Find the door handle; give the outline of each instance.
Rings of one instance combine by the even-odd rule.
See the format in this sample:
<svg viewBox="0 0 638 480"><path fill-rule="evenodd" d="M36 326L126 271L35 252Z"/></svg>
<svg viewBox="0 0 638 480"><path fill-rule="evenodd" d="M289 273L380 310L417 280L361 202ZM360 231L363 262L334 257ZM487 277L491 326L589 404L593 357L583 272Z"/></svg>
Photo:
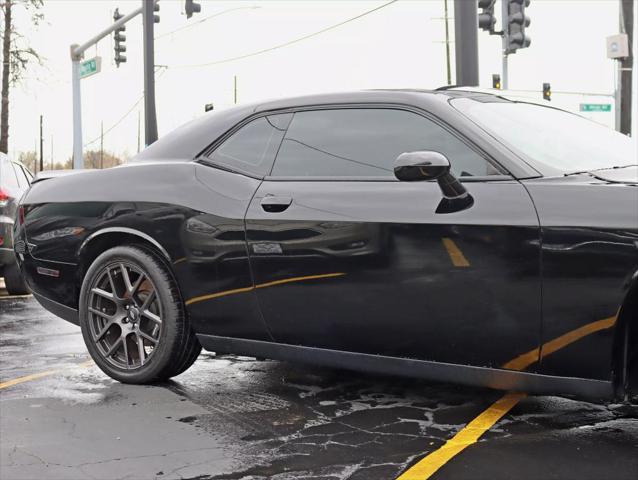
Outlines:
<svg viewBox="0 0 638 480"><path fill-rule="evenodd" d="M292 197L288 196L283 196L267 195L260 201L263 210L269 213L279 213L284 211L291 205L292 201Z"/></svg>

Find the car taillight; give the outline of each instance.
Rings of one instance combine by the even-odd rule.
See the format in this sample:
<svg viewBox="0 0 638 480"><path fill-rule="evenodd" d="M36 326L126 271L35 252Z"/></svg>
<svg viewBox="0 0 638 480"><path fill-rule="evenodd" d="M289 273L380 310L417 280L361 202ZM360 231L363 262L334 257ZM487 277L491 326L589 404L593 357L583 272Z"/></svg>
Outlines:
<svg viewBox="0 0 638 480"><path fill-rule="evenodd" d="M19 224L20 226L24 225L25 217L24 211L24 207L22 206L19 207L19 212L18 216L19 220Z"/></svg>
<svg viewBox="0 0 638 480"><path fill-rule="evenodd" d="M0 206L3 206L7 204L9 199L11 198L7 192L1 188L0 189Z"/></svg>

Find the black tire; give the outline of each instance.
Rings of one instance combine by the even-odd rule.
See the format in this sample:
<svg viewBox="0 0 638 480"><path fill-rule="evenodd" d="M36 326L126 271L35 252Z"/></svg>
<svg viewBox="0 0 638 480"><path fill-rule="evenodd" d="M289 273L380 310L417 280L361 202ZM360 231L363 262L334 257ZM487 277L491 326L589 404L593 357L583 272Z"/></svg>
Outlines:
<svg viewBox="0 0 638 480"><path fill-rule="evenodd" d="M171 372L169 377L177 376L186 371L197 359L202 349L201 345L194 334L189 342L187 347L184 351L184 357L179 367L178 367L172 372Z"/></svg>
<svg viewBox="0 0 638 480"><path fill-rule="evenodd" d="M17 264L13 263L5 266L4 279L5 277L5 286L9 295L25 295L30 293L30 290L23 278Z"/></svg>
<svg viewBox="0 0 638 480"><path fill-rule="evenodd" d="M87 271L81 289L79 305L79 319L85 343L91 356L101 370L112 378L124 383L141 384L165 380L181 373L190 367L202 348L192 330L176 283L167 265L151 251L140 247L121 246L109 249L96 258ZM147 293L146 298L142 294L144 285Z"/></svg>

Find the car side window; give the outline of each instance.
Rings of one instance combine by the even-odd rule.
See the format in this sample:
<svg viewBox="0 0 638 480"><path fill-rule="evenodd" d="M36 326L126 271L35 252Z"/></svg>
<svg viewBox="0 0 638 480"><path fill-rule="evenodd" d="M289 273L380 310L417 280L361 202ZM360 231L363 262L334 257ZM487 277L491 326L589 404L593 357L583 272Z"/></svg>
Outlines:
<svg viewBox="0 0 638 480"><path fill-rule="evenodd" d="M500 174L488 161L451 133L432 121L418 114L404 110L373 108L350 108L296 112L289 126L278 153L272 173L273 176L315 177L383 177L394 178L393 171L394 160L402 153L416 151L434 151L444 154L451 162L451 171L457 176L482 176Z"/></svg>
<svg viewBox="0 0 638 480"><path fill-rule="evenodd" d="M214 163L235 170L262 176L266 175L270 172L276 153L293 114L276 114L257 118L243 126L229 137L207 157Z"/></svg>
<svg viewBox="0 0 638 480"><path fill-rule="evenodd" d="M19 186L21 190L26 190L29 186L30 183L25 173L20 165L16 163L12 163L13 169L15 170L15 174L17 178Z"/></svg>
<svg viewBox="0 0 638 480"><path fill-rule="evenodd" d="M0 159L0 177L1 187L10 190L11 192L15 192L20 189L17 177L12 165L12 162L7 159Z"/></svg>

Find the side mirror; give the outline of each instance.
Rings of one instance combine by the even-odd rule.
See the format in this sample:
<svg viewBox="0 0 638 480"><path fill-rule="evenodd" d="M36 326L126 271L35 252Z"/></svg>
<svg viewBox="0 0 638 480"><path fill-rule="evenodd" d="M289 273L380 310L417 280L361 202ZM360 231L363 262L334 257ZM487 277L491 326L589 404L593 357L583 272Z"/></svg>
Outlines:
<svg viewBox="0 0 638 480"><path fill-rule="evenodd" d="M443 154L432 151L403 152L395 161L394 170L395 177L402 181L413 181L436 180L444 197L435 213L453 213L471 207L475 202L461 182L450 172L450 164L448 160Z"/></svg>
<svg viewBox="0 0 638 480"><path fill-rule="evenodd" d="M450 171L450 164L447 158L443 155L437 152L429 151L404 152L395 160L394 167L394 173L397 179L404 181L419 181L437 179Z"/></svg>

